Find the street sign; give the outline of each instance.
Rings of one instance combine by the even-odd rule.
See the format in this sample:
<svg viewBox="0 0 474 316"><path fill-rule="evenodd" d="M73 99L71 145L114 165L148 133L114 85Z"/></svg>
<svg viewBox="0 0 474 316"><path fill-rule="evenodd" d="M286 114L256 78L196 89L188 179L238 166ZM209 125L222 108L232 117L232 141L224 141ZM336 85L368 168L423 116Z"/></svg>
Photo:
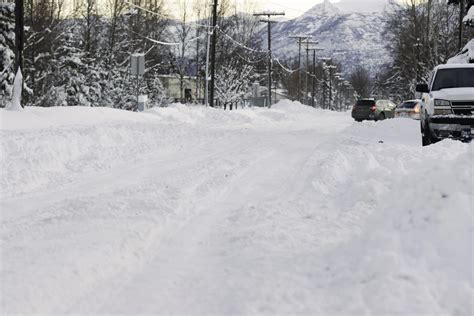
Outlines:
<svg viewBox="0 0 474 316"><path fill-rule="evenodd" d="M145 70L145 57L143 53L135 53L131 55L130 60L130 67L131 75L143 75Z"/></svg>

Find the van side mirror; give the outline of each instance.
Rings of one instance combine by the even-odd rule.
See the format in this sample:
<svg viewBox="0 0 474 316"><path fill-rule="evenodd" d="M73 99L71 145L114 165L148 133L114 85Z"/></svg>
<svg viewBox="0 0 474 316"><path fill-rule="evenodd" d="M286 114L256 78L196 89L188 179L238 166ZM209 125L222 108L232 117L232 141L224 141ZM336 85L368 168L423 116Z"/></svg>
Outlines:
<svg viewBox="0 0 474 316"><path fill-rule="evenodd" d="M416 87L416 91L418 92L425 93L429 93L429 89L427 84L417 84Z"/></svg>

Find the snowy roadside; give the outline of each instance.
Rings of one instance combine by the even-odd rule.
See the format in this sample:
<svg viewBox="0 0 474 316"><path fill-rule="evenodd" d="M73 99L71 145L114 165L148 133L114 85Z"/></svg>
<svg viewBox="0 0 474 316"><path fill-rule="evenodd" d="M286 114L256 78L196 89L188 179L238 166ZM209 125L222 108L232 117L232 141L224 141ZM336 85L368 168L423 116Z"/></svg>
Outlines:
<svg viewBox="0 0 474 316"><path fill-rule="evenodd" d="M472 275L473 227L473 144L445 141L426 148L419 146L418 122L407 120L353 123L348 114L316 110L290 103L282 103L271 109L247 109L230 112L177 105L140 114L109 109L75 108L32 109L28 112L0 112L1 179L1 309L11 313L97 313L124 312L188 314L275 314L294 313L331 315L390 314L471 315L474 283ZM163 294L162 301L151 295Z"/></svg>

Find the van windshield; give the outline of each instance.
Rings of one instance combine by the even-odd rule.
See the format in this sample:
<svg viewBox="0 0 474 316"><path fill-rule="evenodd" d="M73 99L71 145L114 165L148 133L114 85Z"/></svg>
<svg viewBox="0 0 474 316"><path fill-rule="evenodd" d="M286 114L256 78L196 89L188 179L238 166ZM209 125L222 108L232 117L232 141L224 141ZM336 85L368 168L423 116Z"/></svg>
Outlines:
<svg viewBox="0 0 474 316"><path fill-rule="evenodd" d="M474 68L455 68L453 69L441 69L437 71L435 80L433 86L432 91L437 91L442 89L451 88L474 87Z"/></svg>

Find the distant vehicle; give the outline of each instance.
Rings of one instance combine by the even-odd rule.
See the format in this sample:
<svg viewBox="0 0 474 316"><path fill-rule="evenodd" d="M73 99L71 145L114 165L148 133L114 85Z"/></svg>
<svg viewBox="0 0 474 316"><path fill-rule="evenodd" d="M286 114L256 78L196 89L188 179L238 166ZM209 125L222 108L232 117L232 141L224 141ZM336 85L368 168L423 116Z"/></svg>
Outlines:
<svg viewBox="0 0 474 316"><path fill-rule="evenodd" d="M408 100L406 101L405 101L396 108L394 113L395 118L410 118L418 120L420 119L420 112L423 100Z"/></svg>
<svg viewBox="0 0 474 316"><path fill-rule="evenodd" d="M474 64L448 64L435 67L432 73L428 84L417 84L416 91L423 93L423 104L420 113L420 120L422 139L422 145L425 146L445 138L450 138L468 141L472 140L474 133Z"/></svg>
<svg viewBox="0 0 474 316"><path fill-rule="evenodd" d="M376 100L372 98L358 100L352 109L352 116L356 121L369 120L383 120L387 118L394 118L394 109L396 108L396 104L389 100Z"/></svg>

